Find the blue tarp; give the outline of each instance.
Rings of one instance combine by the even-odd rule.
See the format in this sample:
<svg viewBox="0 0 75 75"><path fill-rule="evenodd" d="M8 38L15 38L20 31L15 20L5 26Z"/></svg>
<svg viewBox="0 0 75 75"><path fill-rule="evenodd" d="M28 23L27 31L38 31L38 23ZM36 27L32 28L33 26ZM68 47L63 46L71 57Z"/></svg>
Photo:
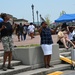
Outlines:
<svg viewBox="0 0 75 75"><path fill-rule="evenodd" d="M54 21L57 22L66 22L75 20L75 14L64 14L61 16L56 20Z"/></svg>

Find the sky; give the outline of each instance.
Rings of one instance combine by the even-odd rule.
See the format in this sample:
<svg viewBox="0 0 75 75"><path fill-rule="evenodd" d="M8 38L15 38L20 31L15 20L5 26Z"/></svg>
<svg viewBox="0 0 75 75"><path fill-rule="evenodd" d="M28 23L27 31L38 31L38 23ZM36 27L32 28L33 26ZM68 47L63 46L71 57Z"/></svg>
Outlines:
<svg viewBox="0 0 75 75"><path fill-rule="evenodd" d="M13 15L13 16L18 18L19 19L25 19L29 21L30 23L32 20L32 10L31 6L33 3L34 7L34 18L36 23L37 19L36 11L38 11L39 16L41 14L44 19L47 15L48 17L49 15L50 21L54 22L54 19L55 21L58 17L59 18L61 10L62 11L64 11L68 14L72 14L73 13L74 15L75 11L75 0L0 0L0 13L7 13ZM40 17L39 20L40 22Z"/></svg>

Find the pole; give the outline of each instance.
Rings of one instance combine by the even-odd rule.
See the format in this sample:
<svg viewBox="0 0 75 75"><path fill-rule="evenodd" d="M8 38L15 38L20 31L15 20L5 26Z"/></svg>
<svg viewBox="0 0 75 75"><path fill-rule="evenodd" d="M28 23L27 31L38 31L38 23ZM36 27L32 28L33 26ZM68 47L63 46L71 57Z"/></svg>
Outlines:
<svg viewBox="0 0 75 75"><path fill-rule="evenodd" d="M41 13L40 16L40 22L42 22L41 17Z"/></svg>
<svg viewBox="0 0 75 75"><path fill-rule="evenodd" d="M39 27L39 25L38 15L38 11L36 11L37 17L37 23Z"/></svg>
<svg viewBox="0 0 75 75"><path fill-rule="evenodd" d="M32 9L32 12L33 22L34 24L34 5L32 3L32 7L31 5Z"/></svg>

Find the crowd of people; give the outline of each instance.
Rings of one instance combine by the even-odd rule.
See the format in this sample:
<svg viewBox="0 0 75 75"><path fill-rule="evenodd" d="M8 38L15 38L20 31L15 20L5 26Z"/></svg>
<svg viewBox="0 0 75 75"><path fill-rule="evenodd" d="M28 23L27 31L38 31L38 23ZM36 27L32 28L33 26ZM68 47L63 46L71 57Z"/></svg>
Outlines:
<svg viewBox="0 0 75 75"><path fill-rule="evenodd" d="M23 26L22 23L18 24L15 24L13 28L12 26L9 22L10 17L5 13L4 13L2 14L1 15L2 20L3 18L3 22L0 23L0 27L1 39L4 49L4 56L3 60L4 58L2 69L3 67L4 72L5 71L8 69L14 69L11 65L12 56L12 52L14 49L12 35L15 29L15 32L18 38L18 41L25 40L26 40L26 35L28 34L31 38L32 40L34 37L35 25L34 27L33 23L29 23L31 24L28 26L24 24ZM60 29L57 35L58 35L58 40L57 42L58 44L62 43L67 50L69 48L68 44L70 43L73 47L74 49L75 47L75 29L74 31L75 27L73 26L69 26L65 23L61 24L63 25L59 25L54 29L50 29L46 22L44 22L46 21L42 22L39 28L37 28L38 31L40 35L41 40L40 38L40 44L44 54L44 60L45 68L54 67L50 64L52 52L52 48L53 42L52 37L51 35L56 33L56 32L59 26ZM5 65L7 57L8 57L8 67L5 66L7 65Z"/></svg>
<svg viewBox="0 0 75 75"><path fill-rule="evenodd" d="M57 42L60 46L60 42L61 42L67 50L69 48L69 44L70 44L74 47L72 48L75 48L75 35L74 31L75 27L74 26L70 26L65 23L59 25L54 29L50 29L45 21L43 23L42 21L40 28L38 30L40 34L41 42L41 47L43 51L44 55L44 63L46 68L53 67L50 63L52 52L52 46L53 42L52 37L51 35L56 33L57 28L59 27L60 29L60 31L59 29L57 36L58 34L58 41ZM60 28L60 27L61 27L62 28Z"/></svg>
<svg viewBox="0 0 75 75"><path fill-rule="evenodd" d="M64 22L61 26L61 28L59 32L58 33L58 43L57 41L58 44L63 43L64 47L67 49L68 49L70 45L69 45L70 43L73 47L74 49L75 47L75 37L74 36L75 32L74 31L75 27L74 26L70 26L65 23Z"/></svg>
<svg viewBox="0 0 75 75"><path fill-rule="evenodd" d="M16 36L17 34L18 40L19 41L27 40L26 39L26 35L28 34L31 38L32 40L34 37L35 25L34 27L33 23L28 24L30 25L24 25L26 24L22 25L22 23L19 24L15 24L14 29Z"/></svg>
<svg viewBox="0 0 75 75"><path fill-rule="evenodd" d="M22 25L22 23L18 24L15 24L15 34L17 35L18 39L18 41L21 41L26 39L27 31L27 26L26 25Z"/></svg>

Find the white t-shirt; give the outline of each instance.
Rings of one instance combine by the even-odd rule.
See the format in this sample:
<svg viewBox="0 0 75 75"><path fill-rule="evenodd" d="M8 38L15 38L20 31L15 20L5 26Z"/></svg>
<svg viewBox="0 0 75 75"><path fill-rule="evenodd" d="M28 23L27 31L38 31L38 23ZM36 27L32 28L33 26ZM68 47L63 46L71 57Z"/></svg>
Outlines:
<svg viewBox="0 0 75 75"><path fill-rule="evenodd" d="M73 32L73 36L75 34L75 30L73 30L72 34Z"/></svg>
<svg viewBox="0 0 75 75"><path fill-rule="evenodd" d="M70 32L68 36L70 40L73 40L73 33Z"/></svg>
<svg viewBox="0 0 75 75"><path fill-rule="evenodd" d="M69 35L68 35L70 40L73 40L73 35L75 34L75 30L73 30L72 34L70 31Z"/></svg>
<svg viewBox="0 0 75 75"><path fill-rule="evenodd" d="M35 26L33 25L32 25L28 26L29 33L30 32L34 32Z"/></svg>

